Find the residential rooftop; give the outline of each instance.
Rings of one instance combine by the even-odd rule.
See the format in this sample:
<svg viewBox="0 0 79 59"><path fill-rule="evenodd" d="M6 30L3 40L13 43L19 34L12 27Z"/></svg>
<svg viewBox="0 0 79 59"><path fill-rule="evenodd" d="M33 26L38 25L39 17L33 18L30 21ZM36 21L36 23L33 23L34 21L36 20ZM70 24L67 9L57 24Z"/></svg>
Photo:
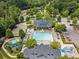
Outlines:
<svg viewBox="0 0 79 59"><path fill-rule="evenodd" d="M51 28L52 26L52 24L50 20L34 20L34 27L37 28Z"/></svg>
<svg viewBox="0 0 79 59"><path fill-rule="evenodd" d="M54 59L60 56L61 54L59 49L51 49L53 48L48 45L44 45L42 44L37 46L32 49L25 48L24 51L24 57L27 58L29 57L31 59Z"/></svg>

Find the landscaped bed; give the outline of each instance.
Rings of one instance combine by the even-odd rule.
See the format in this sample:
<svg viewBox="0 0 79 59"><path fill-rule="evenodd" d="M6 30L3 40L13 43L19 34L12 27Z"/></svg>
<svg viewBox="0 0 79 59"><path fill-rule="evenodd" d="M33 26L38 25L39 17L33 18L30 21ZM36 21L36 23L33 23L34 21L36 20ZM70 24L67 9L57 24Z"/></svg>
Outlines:
<svg viewBox="0 0 79 59"><path fill-rule="evenodd" d="M63 42L63 43L68 44L72 44L73 43L70 39L63 37L65 36L61 33L60 35Z"/></svg>

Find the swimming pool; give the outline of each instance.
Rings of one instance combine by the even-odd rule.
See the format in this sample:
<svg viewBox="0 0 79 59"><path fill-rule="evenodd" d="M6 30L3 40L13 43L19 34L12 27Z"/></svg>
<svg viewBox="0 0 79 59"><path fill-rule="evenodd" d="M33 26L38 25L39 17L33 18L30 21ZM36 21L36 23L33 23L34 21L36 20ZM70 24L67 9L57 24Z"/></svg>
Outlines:
<svg viewBox="0 0 79 59"><path fill-rule="evenodd" d="M52 33L50 32L34 32L32 36L32 38L39 41L42 40L46 40L53 41Z"/></svg>
<svg viewBox="0 0 79 59"><path fill-rule="evenodd" d="M11 44L16 44L17 40L13 40L12 39Z"/></svg>
<svg viewBox="0 0 79 59"><path fill-rule="evenodd" d="M66 56L71 55L72 55L73 51L73 48L71 47L63 47L65 48L60 48L61 56L63 56L68 55Z"/></svg>
<svg viewBox="0 0 79 59"><path fill-rule="evenodd" d="M73 48L71 47L63 47L65 48L61 48L60 51L63 52L71 52Z"/></svg>
<svg viewBox="0 0 79 59"><path fill-rule="evenodd" d="M15 39L17 38L13 39L5 44L7 45L5 46L11 46L16 48L16 43L19 42L19 39Z"/></svg>

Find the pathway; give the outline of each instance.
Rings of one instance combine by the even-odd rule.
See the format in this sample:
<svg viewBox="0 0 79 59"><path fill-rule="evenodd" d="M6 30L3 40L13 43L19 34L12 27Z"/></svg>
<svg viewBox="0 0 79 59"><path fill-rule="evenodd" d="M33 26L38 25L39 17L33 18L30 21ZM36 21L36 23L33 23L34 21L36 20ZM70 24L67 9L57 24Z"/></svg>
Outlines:
<svg viewBox="0 0 79 59"><path fill-rule="evenodd" d="M2 48L7 55L12 58L16 58L18 56L12 56L4 47L5 42L2 47Z"/></svg>

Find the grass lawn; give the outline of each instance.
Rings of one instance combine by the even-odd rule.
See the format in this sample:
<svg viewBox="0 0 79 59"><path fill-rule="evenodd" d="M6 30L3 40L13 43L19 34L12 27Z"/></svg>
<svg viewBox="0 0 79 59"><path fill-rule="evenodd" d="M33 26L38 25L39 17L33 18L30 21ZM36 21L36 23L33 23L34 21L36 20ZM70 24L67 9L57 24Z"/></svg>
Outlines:
<svg viewBox="0 0 79 59"><path fill-rule="evenodd" d="M3 57L3 59L15 59L17 58L11 58L7 55L6 54L2 49L1 47L0 49L0 53ZM0 55L0 59L2 59L1 57Z"/></svg>
<svg viewBox="0 0 79 59"><path fill-rule="evenodd" d="M0 58L3 59L3 57L1 53L0 54Z"/></svg>

